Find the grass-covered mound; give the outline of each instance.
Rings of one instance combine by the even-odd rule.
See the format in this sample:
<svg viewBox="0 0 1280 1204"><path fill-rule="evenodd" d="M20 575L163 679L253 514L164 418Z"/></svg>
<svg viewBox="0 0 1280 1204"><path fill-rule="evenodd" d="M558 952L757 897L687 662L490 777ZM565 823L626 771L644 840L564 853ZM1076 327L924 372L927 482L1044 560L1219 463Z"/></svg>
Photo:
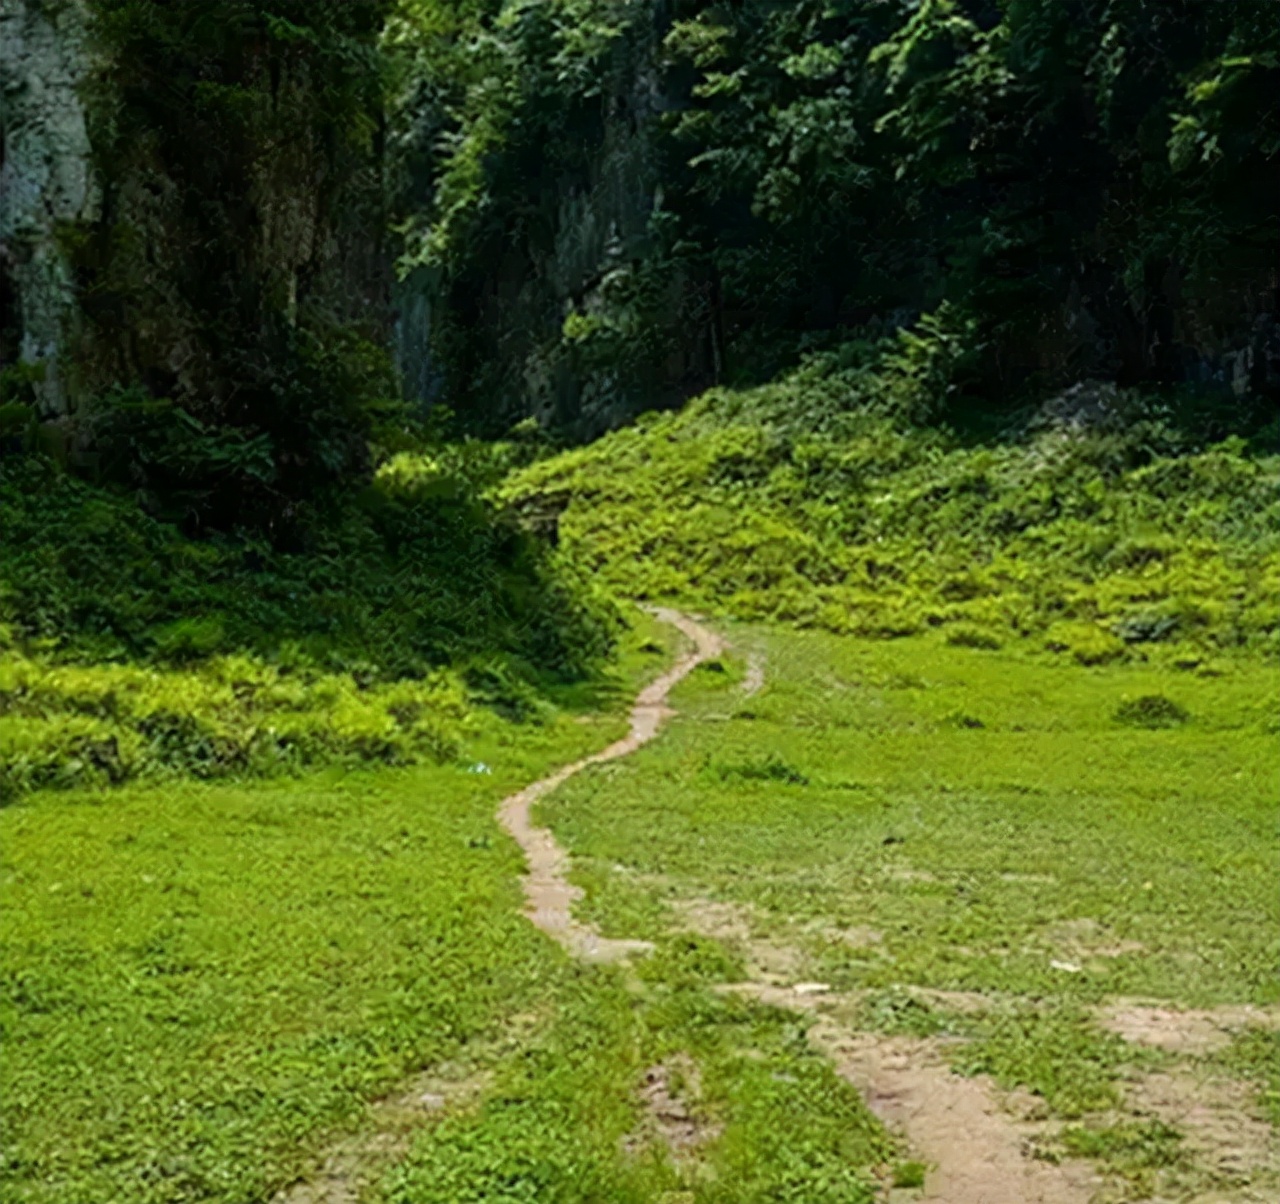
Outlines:
<svg viewBox="0 0 1280 1204"><path fill-rule="evenodd" d="M5 537L0 576L0 798L47 785L105 784L178 772L203 777L256 774L332 761L398 763L450 756L476 702L517 720L538 713L548 689L589 676L611 646L618 624L614 610L544 548L481 501L478 488L503 468L504 448L465 446L391 456L365 491L351 495L293 551L247 537L188 538L178 527L150 516L126 495L77 479L37 456L19 456L6 463L0 477Z"/></svg>
<svg viewBox="0 0 1280 1204"><path fill-rule="evenodd" d="M1194 441L1155 415L1155 403L1113 392L1079 390L981 442L906 416L927 405L935 374L918 342L872 370L814 363L778 383L748 391L712 390L678 413L652 414L590 446L526 467L505 484L504 499L532 520L558 518L559 537L581 567L630 597L676 599L751 619L771 619L875 636L900 636L942 626L953 643L992 647L1013 636L1030 637L1085 664L1168 650L1177 659L1231 647L1277 650L1280 626L1280 456L1255 454L1241 438Z"/></svg>

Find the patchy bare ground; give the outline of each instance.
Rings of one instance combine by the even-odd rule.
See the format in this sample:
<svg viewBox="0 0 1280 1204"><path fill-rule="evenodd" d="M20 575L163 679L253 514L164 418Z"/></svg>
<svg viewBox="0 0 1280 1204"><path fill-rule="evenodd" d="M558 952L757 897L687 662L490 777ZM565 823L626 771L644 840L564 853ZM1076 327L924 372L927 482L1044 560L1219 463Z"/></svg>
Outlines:
<svg viewBox="0 0 1280 1204"><path fill-rule="evenodd" d="M808 1035L815 1047L832 1059L838 1072L861 1092L874 1114L903 1137L914 1155L929 1167L924 1189L910 1198L930 1204L1089 1204L1103 1182L1087 1162L1071 1160L1054 1164L1035 1158L1034 1151L1046 1131L1040 1120L1018 1115L986 1076L967 1078L956 1075L947 1065L948 1041L860 1032L838 1019L838 1011L852 1010L858 997L812 989L822 984L799 984L789 987L746 982L725 988L771 1005L809 1013L815 1018ZM1016 1110L1036 1116L1036 1110L1025 1107Z"/></svg>
<svg viewBox="0 0 1280 1204"><path fill-rule="evenodd" d="M1159 1004L1147 1004L1130 1000L1114 1000L1100 1011L1100 1021L1104 1027L1132 1043L1177 1053L1204 1054L1216 1052L1227 1047L1235 1035L1249 1027L1280 1028L1280 1009L1245 1005L1220 1007L1213 1009L1181 1009Z"/></svg>
<svg viewBox="0 0 1280 1204"><path fill-rule="evenodd" d="M1182 1190L1177 1198L1199 1204L1251 1204L1280 1199L1280 1140L1275 1129L1255 1114L1254 1087L1226 1077L1203 1066L1184 1065L1174 1070L1141 1076L1126 1088L1126 1104L1131 1115L1162 1121L1180 1132L1190 1163L1190 1172L1181 1176Z"/></svg>
<svg viewBox="0 0 1280 1204"><path fill-rule="evenodd" d="M1000 1092L987 1077L963 1078L948 1069L949 1041L864 1033L845 1018L857 1016L860 993L833 993L826 984L803 981L804 954L780 937L778 925L749 906L702 898L669 900L682 927L725 941L746 957L750 980L724 988L772 1005L813 1015L810 1038L864 1096L875 1113L903 1136L916 1156L931 1167L923 1192L910 1198L937 1204L1088 1204L1129 1197L1084 1160L1046 1162L1036 1152L1052 1146L1056 1125L1046 1122L1043 1101L1023 1093ZM1247 1204L1272 1199L1280 1188L1280 1151L1275 1130L1254 1114L1254 1087L1226 1077L1199 1060L1225 1048L1236 1034L1251 1026L1280 1027L1280 1009L1237 1005L1213 1009L1183 1009L1131 1000L1116 1000L1098 1010L1100 1024L1133 1044L1164 1050L1185 1060L1175 1071L1136 1076L1128 1086L1125 1120L1159 1119L1183 1133L1188 1166L1166 1184L1169 1194L1159 1199L1197 1204ZM998 1000L979 993L911 988L911 994L946 1010L973 1014L988 1010ZM875 944L880 935L870 930L838 931L859 944ZM1098 935L1093 926L1077 925L1070 933L1081 943Z"/></svg>
<svg viewBox="0 0 1280 1204"><path fill-rule="evenodd" d="M665 704L670 690L701 662L722 653L725 645L719 636L673 610L655 609L657 617L679 629L694 645L675 665L638 694L630 716L631 726L627 736L599 753L564 767L503 801L497 818L524 850L530 867L524 883L529 919L580 958L591 961L611 961L651 949L650 942L609 940L573 918L570 910L582 892L567 881L569 858L548 830L534 825L529 815L534 802L586 767L626 756L653 738L671 712ZM458 1067L443 1067L412 1081L397 1093L371 1105L368 1125L330 1150L317 1175L277 1193L272 1204L357 1204L366 1189L386 1167L405 1155L414 1133L435 1115L481 1093L487 1081L482 1073L457 1072ZM654 1121L664 1141L676 1131L669 1128L677 1123L674 1097L664 1106L667 1078L665 1071L649 1085L654 1107L666 1118Z"/></svg>
<svg viewBox="0 0 1280 1204"><path fill-rule="evenodd" d="M697 1064L688 1054L679 1054L647 1070L638 1095L643 1108L641 1123L623 1142L625 1152L634 1157L660 1143L678 1164L720 1135L721 1126L704 1115L701 1107L701 1078Z"/></svg>
<svg viewBox="0 0 1280 1204"><path fill-rule="evenodd" d="M1004 1108L989 1079L958 1077L946 1066L944 1047L937 1041L852 1032L823 1017L809 1033L813 1042L833 1059L840 1074L858 1088L875 1114L906 1137L916 1155L931 1167L920 1200L949 1204L1086 1204L1101 1182L1087 1162L1070 1161L1054 1165L1031 1157L1032 1140L1040 1133L1036 1126L1018 1120Z"/></svg>
<svg viewBox="0 0 1280 1204"><path fill-rule="evenodd" d="M1130 1196L1083 1160L1047 1161L1036 1154L1051 1146L1057 1126L1046 1120L1043 1102L1024 1093L1002 1092L985 1076L961 1078L947 1064L953 1038L913 1038L860 1031L843 1017L856 1015L860 995L834 993L826 983L802 981L806 959L802 945L815 937L865 948L881 943L882 934L870 928L788 927L750 907L716 899L671 897L673 880L637 875L618 869L666 896L682 928L728 942L744 955L750 980L724 989L812 1016L809 1037L929 1169L923 1190L890 1197L932 1204L1097 1204ZM1182 1060L1172 1069L1133 1077L1126 1090L1125 1119L1157 1118L1183 1133L1190 1171L1169 1182L1164 1204L1262 1204L1280 1185L1280 1151L1275 1130L1254 1114L1251 1087L1213 1071L1206 1060L1249 1025L1280 1026L1280 1010L1245 1007L1193 1010L1119 999L1099 1010L1101 1024L1135 1045L1159 1048ZM504 800L497 817L524 850L530 867L524 883L529 919L584 961L614 961L651 948L648 942L609 940L571 914L582 892L568 882L569 858L548 830L532 824L533 803L585 768L628 755L653 738L670 712L665 703L670 689L701 662L722 653L725 643L695 620L665 609L657 616L680 629L694 647L635 700L629 734L602 752L570 765ZM484 1074L440 1070L373 1106L368 1134L335 1147L318 1178L279 1194L272 1204L357 1204L365 1183L404 1152L415 1129L484 1089ZM720 1130L701 1113L697 1065L684 1054L647 1069L639 1094L643 1118L623 1146L634 1157L660 1144L677 1161L693 1158ZM1115 938L1095 921L1081 920L1046 928L1044 939L1067 964L1142 953L1142 945ZM984 1012L996 1000L976 993L913 990L920 998L957 1012ZM749 696L764 687L764 660L752 656L741 689ZM889 872L915 880L933 880L929 872L900 868Z"/></svg>
<svg viewBox="0 0 1280 1204"><path fill-rule="evenodd" d="M1047 927L1042 937L1058 959L1069 964L1086 964L1095 959L1107 960L1144 952L1146 947L1139 942L1117 938L1098 920L1082 918L1058 922Z"/></svg>

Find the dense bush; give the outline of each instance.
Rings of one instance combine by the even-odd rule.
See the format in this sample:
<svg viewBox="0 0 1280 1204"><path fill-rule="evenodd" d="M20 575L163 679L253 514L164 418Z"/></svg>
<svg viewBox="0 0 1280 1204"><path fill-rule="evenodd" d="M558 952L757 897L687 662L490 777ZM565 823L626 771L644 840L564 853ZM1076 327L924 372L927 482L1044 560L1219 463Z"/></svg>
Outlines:
<svg viewBox="0 0 1280 1204"><path fill-rule="evenodd" d="M349 498L333 524L315 527L297 552L277 552L264 542L246 538L195 541L141 511L131 500L61 473L47 461L27 457L5 465L0 477L0 500L7 518L0 617L21 642L38 641L55 658L176 662L240 650L380 680L419 675L473 655L501 653L563 678L581 674L609 647L611 621L587 597L589 592L513 524L493 518L465 478L439 465L410 480L403 479L403 459L391 461L369 489Z"/></svg>

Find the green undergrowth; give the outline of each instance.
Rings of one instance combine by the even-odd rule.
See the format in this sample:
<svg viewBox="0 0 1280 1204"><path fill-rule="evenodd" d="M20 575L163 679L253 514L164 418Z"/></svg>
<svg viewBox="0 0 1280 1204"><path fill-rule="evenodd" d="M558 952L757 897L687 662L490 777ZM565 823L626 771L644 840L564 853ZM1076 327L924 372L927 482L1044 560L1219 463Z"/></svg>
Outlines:
<svg viewBox="0 0 1280 1204"><path fill-rule="evenodd" d="M769 923L817 926L803 937L814 976L842 988L886 988L896 984L1094 1000L1127 992L1204 1004L1275 1000L1276 927L1274 823L1280 780L1273 752L1277 672L1246 657L1219 660L1212 676L1142 663L1086 667L1049 661L1033 647L995 652L952 647L938 636L879 642L745 627L730 637L766 658L764 691L743 698L731 674L695 674L678 688L675 702L687 716L658 743L619 763L594 767L542 805L592 893L586 907L616 935L648 936L661 929L663 892L687 891L756 908ZM1136 726L1127 720L1126 701L1159 695L1186 715L1174 726ZM840 929L870 930L877 938L860 945L840 938Z"/></svg>
<svg viewBox="0 0 1280 1204"><path fill-rule="evenodd" d="M280 550L248 537L193 539L146 514L132 499L74 478L35 456L6 460L0 480L6 527L0 578L0 801L39 787L101 785L162 776L222 777L266 774L332 762L401 764L450 758L480 709L519 722L544 718L560 694L598 682L622 631L620 612L598 589L479 499L478 488L505 467L503 447L460 445L387 458L371 486L312 528L297 551Z"/></svg>
<svg viewBox="0 0 1280 1204"><path fill-rule="evenodd" d="M678 413L652 414L592 445L526 467L501 486L505 502L528 515L559 514L560 537L579 565L630 597L675 599L749 620L775 620L876 637L901 637L940 627L953 645L991 649L1024 636L1057 655L1086 664L1149 658L1189 661L1241 645L1274 655L1280 643L1280 458L1250 450L1241 439L1198 444L1159 421L1160 402L1116 394L1108 421L1088 428L1061 414L1024 421L1000 438L976 444L939 428L912 425L880 395L921 391L920 381L814 364L776 383L749 391L713 390Z"/></svg>
<svg viewBox="0 0 1280 1204"><path fill-rule="evenodd" d="M494 809L507 793L620 737L635 688L668 664L666 633L642 616L609 677L565 689L543 724L512 725L493 717L462 731L456 762L399 768L330 768L272 782L125 784L109 795L84 789L33 792L0 812L0 1138L4 1199L35 1204L264 1200L313 1167L327 1143L365 1122L365 1104L419 1069L475 1052L518 1015L547 1015L564 983L564 957L522 915L520 852L496 827Z"/></svg>
<svg viewBox="0 0 1280 1204"><path fill-rule="evenodd" d="M876 1174L884 1174L896 1150L858 1095L805 1041L804 1025L788 1014L714 992L732 968L732 957L705 938L676 937L638 965L639 979L628 982L617 970L576 969L561 999L561 1012L543 1039L507 1065L495 1089L476 1110L447 1118L422 1136L408 1159L391 1174L385 1195L390 1204L514 1204L525 1201L640 1201L681 1199L700 1204L743 1204L763 1200L803 1200L821 1204L868 1204L879 1197ZM644 1100L644 1090L660 1080L665 1093L656 1117ZM682 1116L676 1152L661 1128L677 1110Z"/></svg>

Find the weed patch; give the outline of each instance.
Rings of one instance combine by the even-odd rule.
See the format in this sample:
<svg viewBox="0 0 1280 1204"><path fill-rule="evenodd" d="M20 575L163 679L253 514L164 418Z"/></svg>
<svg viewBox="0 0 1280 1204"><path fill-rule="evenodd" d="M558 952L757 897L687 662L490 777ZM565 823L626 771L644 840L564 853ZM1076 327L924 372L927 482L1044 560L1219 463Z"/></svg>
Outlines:
<svg viewBox="0 0 1280 1204"><path fill-rule="evenodd" d="M1117 708L1114 715L1116 722L1131 726L1152 729L1171 728L1187 723L1191 717L1184 708L1163 695L1153 694L1124 701Z"/></svg>
<svg viewBox="0 0 1280 1204"><path fill-rule="evenodd" d="M961 1074L991 1074L1001 1086L1023 1088L1042 1097L1056 1114L1071 1118L1102 1110L1120 1102L1116 1087L1117 1069L1126 1060L1120 1040L1099 1030L1087 1016L1066 1006L1047 1010L1033 1008L989 1016L976 1022L974 1039L957 1054L952 1065Z"/></svg>
<svg viewBox="0 0 1280 1204"><path fill-rule="evenodd" d="M1068 1155L1103 1161L1122 1172L1173 1166L1181 1159L1181 1133L1158 1120L1142 1124L1124 1124L1101 1127L1072 1126L1063 1130L1060 1140Z"/></svg>
<svg viewBox="0 0 1280 1204"><path fill-rule="evenodd" d="M1232 1072L1257 1084L1259 1106L1271 1124L1280 1127L1280 1031L1258 1028L1250 1028L1236 1037L1231 1046L1224 1055L1223 1061Z"/></svg>
<svg viewBox="0 0 1280 1204"><path fill-rule="evenodd" d="M761 758L732 762L713 762L710 768L712 775L722 782L771 782L797 786L806 786L810 781L805 774L778 755L771 753Z"/></svg>

